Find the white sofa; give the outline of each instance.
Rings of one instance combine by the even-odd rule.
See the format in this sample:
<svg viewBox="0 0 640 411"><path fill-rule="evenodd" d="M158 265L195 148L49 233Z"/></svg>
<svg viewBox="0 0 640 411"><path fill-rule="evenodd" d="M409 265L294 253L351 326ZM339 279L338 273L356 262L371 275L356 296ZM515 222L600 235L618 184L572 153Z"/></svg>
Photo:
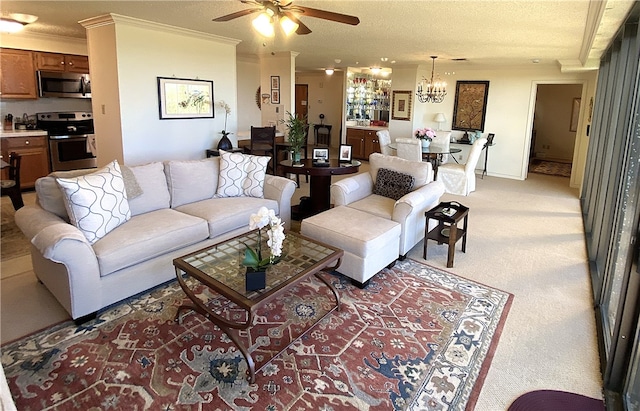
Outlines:
<svg viewBox="0 0 640 411"><path fill-rule="evenodd" d="M388 156L378 153L372 153L369 158L369 172L362 173L337 181L331 185L331 202L336 206L346 206L400 223L401 229L398 254L401 259L419 242L423 239L426 220L424 213L438 204L444 192L444 187L442 183L434 180L434 175L431 164L427 162L406 160L395 156ZM374 193L378 171L383 168L414 176L413 190L397 200Z"/></svg>
<svg viewBox="0 0 640 411"><path fill-rule="evenodd" d="M16 223L31 242L31 254L34 272L39 280L46 286L73 318L79 322L92 317L100 309L175 278L173 259L202 248L249 231L249 217L262 206L273 209L289 228L291 199L296 183L286 178L268 175L264 176L263 197L238 196L234 197L220 197L216 195L220 171L220 156L204 160L156 162L122 169L126 193L134 186L142 191L136 198L127 198L131 218L92 244L80 230L69 222L62 191L55 178L76 176L78 172L58 172L36 181L37 204L25 206L16 212ZM83 170L84 174L95 170Z"/></svg>

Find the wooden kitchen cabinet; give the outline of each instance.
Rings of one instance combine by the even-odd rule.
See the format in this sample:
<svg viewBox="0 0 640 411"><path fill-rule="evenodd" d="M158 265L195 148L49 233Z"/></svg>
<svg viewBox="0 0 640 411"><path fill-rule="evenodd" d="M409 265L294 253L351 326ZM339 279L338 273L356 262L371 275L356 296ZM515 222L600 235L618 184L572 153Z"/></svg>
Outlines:
<svg viewBox="0 0 640 411"><path fill-rule="evenodd" d="M352 145L352 157L354 158L367 160L372 153L376 152L380 152L380 147L378 138L375 130L371 130L358 128L347 128L346 140L348 145Z"/></svg>
<svg viewBox="0 0 640 411"><path fill-rule="evenodd" d="M3 158L8 160L10 152L15 152L21 155L20 177L21 183L21 188L34 188L36 180L49 174L49 161L48 140L47 136L37 136L33 137L6 137L1 139L1 149Z"/></svg>
<svg viewBox="0 0 640 411"><path fill-rule="evenodd" d="M0 97L4 99L37 99L37 94L36 79L33 59L33 55L32 51L2 48L0 51Z"/></svg>
<svg viewBox="0 0 640 411"><path fill-rule="evenodd" d="M89 62L87 56L75 55L70 55L58 53L38 52L36 54L36 66L38 70L68 72L89 73Z"/></svg>

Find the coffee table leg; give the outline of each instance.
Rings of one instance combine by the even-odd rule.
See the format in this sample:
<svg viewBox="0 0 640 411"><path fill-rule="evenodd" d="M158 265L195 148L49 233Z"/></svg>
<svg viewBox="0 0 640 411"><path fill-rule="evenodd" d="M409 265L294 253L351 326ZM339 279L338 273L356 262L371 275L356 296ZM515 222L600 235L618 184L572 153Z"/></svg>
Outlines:
<svg viewBox="0 0 640 411"><path fill-rule="evenodd" d="M248 320L244 323L231 322L218 315L203 304L201 300L191 291L185 282L181 274L181 270L176 268L176 276L181 287L193 304L184 304L179 307L175 317L180 325L181 323L181 318L180 314L182 310L189 309L193 310L202 315L209 320L215 325L219 327L233 342L240 351L247 362L248 368L249 380L252 385L255 381L255 363L249 351L241 342L236 330L241 329L248 329L253 321L253 313L247 310Z"/></svg>
<svg viewBox="0 0 640 411"><path fill-rule="evenodd" d="M328 286L334 295L335 299L336 299L337 307L338 310L341 311L341 303L339 295L337 291L333 285L327 280L317 273L316 272L315 276Z"/></svg>

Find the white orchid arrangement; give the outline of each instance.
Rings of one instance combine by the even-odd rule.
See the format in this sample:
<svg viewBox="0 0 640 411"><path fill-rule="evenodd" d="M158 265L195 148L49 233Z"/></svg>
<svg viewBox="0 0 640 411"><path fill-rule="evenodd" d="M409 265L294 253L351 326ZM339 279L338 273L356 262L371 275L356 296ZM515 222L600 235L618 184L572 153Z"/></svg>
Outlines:
<svg viewBox="0 0 640 411"><path fill-rule="evenodd" d="M256 271L261 271L271 265L275 264L280 261L282 254L282 246L285 238L284 229L284 224L279 217L276 216L274 210L261 207L256 214L251 215L249 221L249 226L251 230L258 229L258 243L255 250L245 244L246 248L245 253L245 257L242 263L244 266L249 267ZM268 238L267 244L270 248L270 254L268 258L262 258L262 229L268 225Z"/></svg>
<svg viewBox="0 0 640 411"><path fill-rule="evenodd" d="M232 134L232 133L226 131L227 122L228 116L231 112L231 109L229 105L223 100L222 100L217 104L225 110L225 119L224 128L221 132L222 135L225 136Z"/></svg>

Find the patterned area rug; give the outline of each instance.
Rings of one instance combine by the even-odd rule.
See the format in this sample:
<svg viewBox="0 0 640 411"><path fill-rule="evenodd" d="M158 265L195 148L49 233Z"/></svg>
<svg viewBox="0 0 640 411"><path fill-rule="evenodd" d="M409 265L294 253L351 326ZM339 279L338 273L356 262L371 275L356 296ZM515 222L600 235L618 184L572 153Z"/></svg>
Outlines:
<svg viewBox="0 0 640 411"><path fill-rule="evenodd" d="M241 335L255 351L254 356L258 369L294 337L303 336L258 372L255 384L249 384L246 377L246 362L227 336L198 314L186 313L180 326L174 319L178 307L186 297L175 281L105 311L95 320L79 327L66 323L2 347L2 363L18 410L116 409L155 410L446 410L472 409L489 366L512 300L512 295L410 260L406 260L377 274L366 289L361 290L339 275L325 274L336 286L342 298L342 309L332 313L305 333L307 325L326 313L336 303L325 284L314 278L297 286L257 311L253 327ZM200 287L197 292L201 297L210 299L208 305L231 317L243 319L245 314Z"/></svg>
<svg viewBox="0 0 640 411"><path fill-rule="evenodd" d="M566 163L551 161L535 159L531 163L529 167L529 172L543 174L566 177L570 177L571 173L572 163Z"/></svg>

